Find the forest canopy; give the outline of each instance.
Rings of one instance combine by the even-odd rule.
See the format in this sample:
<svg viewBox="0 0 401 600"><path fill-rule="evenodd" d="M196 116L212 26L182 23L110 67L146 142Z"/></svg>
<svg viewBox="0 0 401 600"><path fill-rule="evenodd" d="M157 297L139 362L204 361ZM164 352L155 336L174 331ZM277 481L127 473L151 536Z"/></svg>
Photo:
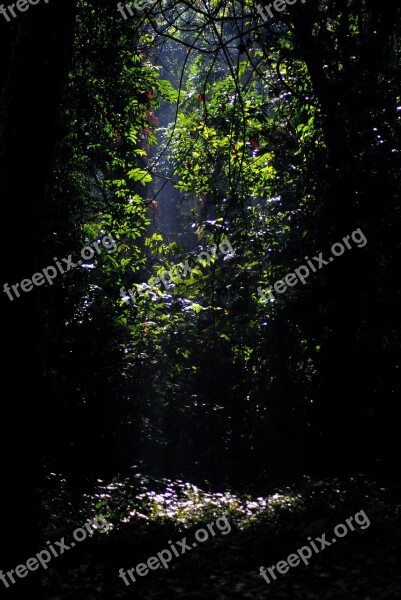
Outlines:
<svg viewBox="0 0 401 600"><path fill-rule="evenodd" d="M180 470L184 452L190 472L216 471L216 477L241 478L263 472L275 478L280 471L318 462L316 447L323 448L324 462L348 457L356 426L363 442L353 459L385 449L385 440L373 433L378 419L386 420L398 379L397 297L377 294L394 278L398 243L388 232L396 229L399 180L399 58L397 9L370 2L310 2L295 6L264 24L250 3L158 2L124 21L113 7L79 2L73 56L60 116L62 133L53 165L53 183L44 208L49 242L56 226L60 254L109 233L117 241L118 252L101 256L60 283L65 324L55 312L50 334L59 351L50 359L54 385L63 399L62 417L80 422L86 438L73 440L78 456L87 444L87 423L99 420L99 429L91 427L93 449L112 442L99 439L102 422L113 423L111 434L117 452L146 460L150 468ZM368 242L364 249L349 251L312 277L268 298L256 290L267 290L314 255L327 254L329 247L359 229ZM82 363L83 355L94 380L70 379L61 386L62 373ZM213 250L226 240L234 251L224 255ZM335 448L340 430L344 448ZM80 436L76 426L67 435ZM60 210L67 218L59 226Z"/></svg>

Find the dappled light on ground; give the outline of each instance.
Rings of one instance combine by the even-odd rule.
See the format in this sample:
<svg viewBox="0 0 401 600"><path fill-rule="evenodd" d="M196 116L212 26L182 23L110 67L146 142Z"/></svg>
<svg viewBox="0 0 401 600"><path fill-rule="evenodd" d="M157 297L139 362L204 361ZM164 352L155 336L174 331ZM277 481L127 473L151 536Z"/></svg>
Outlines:
<svg viewBox="0 0 401 600"><path fill-rule="evenodd" d="M108 483L98 481L92 493L86 493L81 500L82 512L103 514L113 526L108 533L82 544L76 555L70 554L70 564L56 572L51 570L45 575L50 589L64 581L67 599L96 599L111 589L115 598L135 597L150 600L173 597L194 599L207 598L223 600L233 598L261 600L267 598L292 598L299 600L318 598L343 599L393 598L395 592L401 592L401 578L389 580L388 575L397 561L396 553L401 552L401 533L399 526L401 511L401 489L357 475L349 478L320 480L305 478L296 486L275 490L263 497L252 497L227 491L216 492L206 491L188 482L154 478L138 475ZM222 515L226 516L231 528L227 534L212 537L195 549L171 561L166 569L158 569L126 587L118 576L120 567L129 569L168 547L168 540L192 539L198 528L205 528ZM272 566L312 540L331 532L335 526L363 509L370 522L369 528L350 531L348 536L311 558L308 565L302 564L268 585L260 575L259 568ZM66 528L59 515L53 526ZM86 596L81 594L86 581Z"/></svg>

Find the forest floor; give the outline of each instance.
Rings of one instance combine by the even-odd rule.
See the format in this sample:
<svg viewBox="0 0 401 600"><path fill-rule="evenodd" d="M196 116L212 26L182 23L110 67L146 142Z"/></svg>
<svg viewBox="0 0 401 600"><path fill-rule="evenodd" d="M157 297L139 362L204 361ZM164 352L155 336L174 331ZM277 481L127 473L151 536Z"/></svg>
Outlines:
<svg viewBox="0 0 401 600"><path fill-rule="evenodd" d="M91 600L109 598L135 598L150 600L169 598L222 600L236 598L259 600L272 598L298 600L326 599L369 600L401 598L401 486L381 484L359 476L321 481L306 479L295 489L281 489L266 497L237 496L231 493L209 493L183 481L151 480L137 475L135 479L105 484L100 481L95 494L83 496L78 516L73 502L60 492L45 501L44 539L58 540L65 535L67 543L74 529L96 512L105 516L111 524L111 530L103 534L97 532L64 555L53 560L43 579L46 600ZM344 531L341 527L336 542L311 555L308 566L301 562L267 584L260 574L259 566L272 567L325 533L332 543L335 526L358 514L353 521L355 529L340 537ZM128 570L169 548L169 540L176 545L185 535L188 547L184 555L174 556L167 567L150 571L127 586L118 575L120 569ZM215 536L209 535L206 541L193 546L197 530L217 521L220 516L219 526L214 526ZM316 546L319 550L322 543L315 540ZM71 508L67 515L65 505Z"/></svg>

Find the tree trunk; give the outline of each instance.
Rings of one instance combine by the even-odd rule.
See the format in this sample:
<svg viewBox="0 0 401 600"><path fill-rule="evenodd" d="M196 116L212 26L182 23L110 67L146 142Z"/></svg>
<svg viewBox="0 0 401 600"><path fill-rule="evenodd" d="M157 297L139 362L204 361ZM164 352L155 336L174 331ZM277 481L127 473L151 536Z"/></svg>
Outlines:
<svg viewBox="0 0 401 600"><path fill-rule="evenodd" d="M40 211L46 192L57 131L62 91L71 53L75 10L75 2L71 0L60 0L56 3L28 7L30 12L18 14L12 22L1 24L0 48L1 80L3 91L0 114L0 196L2 200L3 234L3 286L6 281L11 286L22 281L47 266L41 263L41 226ZM37 490L40 473L40 463L46 444L46 432L48 427L60 427L59 423L46 423L46 406L48 401L57 402L57 398L48 398L41 348L43 318L38 290L42 293L51 293L51 289L35 288L27 294L17 288L20 295L11 300L4 290L1 295L4 306L1 312L3 321L3 390L8 391L3 401L2 416L1 454L3 466L2 479L2 551L0 569L8 571L23 563L38 551L36 540L39 513L37 509ZM7 592L18 596L25 586L31 591L36 573L15 582Z"/></svg>

